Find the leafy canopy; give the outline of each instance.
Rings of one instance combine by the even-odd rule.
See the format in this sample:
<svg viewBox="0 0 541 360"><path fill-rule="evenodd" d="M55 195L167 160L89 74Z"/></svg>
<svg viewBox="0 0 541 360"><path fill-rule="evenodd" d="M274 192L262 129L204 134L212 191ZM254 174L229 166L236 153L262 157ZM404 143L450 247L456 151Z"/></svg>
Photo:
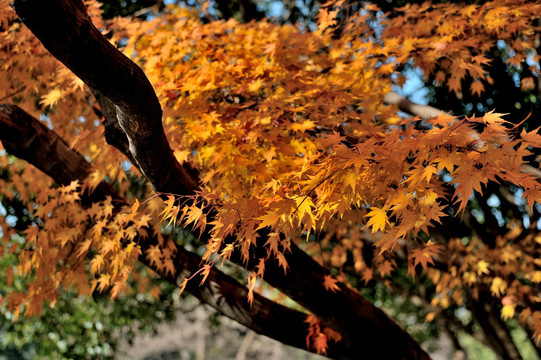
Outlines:
<svg viewBox="0 0 541 360"><path fill-rule="evenodd" d="M536 20L541 14L541 4L525 1L492 0L481 5L429 4L405 6L393 18L384 18L375 5L367 3L338 28L343 0L322 5L315 32L291 25L276 25L266 20L242 24L233 20L202 23L196 10L173 7L148 22L129 19L101 20L98 2L86 1L93 20L123 52L141 66L154 87L163 108L165 132L179 162L188 162L199 171L203 186L193 202L170 193L164 204L147 190L139 199L132 197L134 207L114 216L111 200L83 209L78 202L80 191L94 187L105 177L127 195L133 177L142 176L105 143L93 98L82 82L54 59L18 20L5 0L0 1L0 62L5 76L0 77L0 98L13 102L42 119L90 161L96 171L84 183L58 187L31 166L5 155L0 156L0 165L10 171L9 180L0 180L0 193L25 202L34 222L25 229L18 229L1 217L3 252L18 252L19 263L13 275L32 277L27 289L6 296L8 309L39 315L44 301L54 302L60 288L74 288L83 296L110 288L113 297L127 290L125 285L141 250L135 241L122 247L122 239L132 239L147 225L157 233L172 224L200 230L210 225L212 237L206 247L203 281L218 255L226 260L237 248L247 260L259 229L268 228L267 254L249 280L250 290L264 271L266 259L276 258L287 272L284 254L292 242L303 244L327 265L340 268L352 253L355 273L366 282L376 277L391 279L396 263L396 251L406 249L409 275L425 274L438 288L432 303L436 312L454 303L461 305L463 290L488 286L494 297L502 300L502 318L517 317L522 324L532 326L535 336L541 337L541 314L535 289L541 281L539 254L541 237L535 223L527 230L518 222L510 222L507 233L498 235L492 248L475 238L465 244L459 237L436 241L432 235L445 217L463 214L474 191L480 194L490 181L519 186L530 209L541 199L539 177L523 168L541 146L538 130L523 130L495 111L466 118L444 114L427 119L400 116L397 106L384 103L385 94L404 83L403 65L412 64L454 93L469 92L480 95L492 80L487 74L491 61L483 55L502 40L513 55L506 60L508 67L529 66L538 77L539 56L535 52ZM173 271L173 247L165 240L143 254L164 271ZM364 238L374 242L374 261L368 265L363 257ZM319 249L333 238L338 238L328 258ZM206 204L217 208L217 216L207 223ZM337 291L336 278L324 278L328 291ZM523 90L530 90L536 79L522 79ZM311 327L313 338L322 343L321 332ZM434 267L435 260L446 265L447 272ZM470 88L462 88L463 79L473 79ZM223 242L233 234L235 243Z"/></svg>

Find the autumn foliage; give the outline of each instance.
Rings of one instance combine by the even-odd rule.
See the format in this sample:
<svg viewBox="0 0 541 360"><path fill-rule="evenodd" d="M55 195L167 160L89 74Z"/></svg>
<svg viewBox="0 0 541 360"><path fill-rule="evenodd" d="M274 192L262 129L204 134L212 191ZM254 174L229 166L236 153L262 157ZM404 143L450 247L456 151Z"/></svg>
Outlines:
<svg viewBox="0 0 541 360"><path fill-rule="evenodd" d="M385 102L385 95L404 83L404 66L414 66L456 95L468 92L482 97L485 84L493 84L487 51L503 42L511 55L505 60L509 68L529 67L535 76L519 80L524 91L532 90L539 79L538 45L541 5L530 1L492 0L480 5L438 4L407 5L388 17L368 2L344 15L344 9L352 6L342 0L321 5L316 31L293 25L278 25L268 20L244 23L233 20L201 23L199 10L172 6L149 22L125 17L103 22L97 1L85 1L95 27L141 68L155 90L163 111L163 127L174 156L200 178L200 188L192 194L153 192L139 166L107 143L103 124L107 115L86 85L48 52L5 1L0 1L0 101L20 107L52 129L93 166L87 179L59 185L27 162L0 151L0 167L9 175L0 179L0 192L6 201L21 201L33 222L23 229L0 216L2 242L0 253L18 253L19 264L7 275L27 278L27 288L3 296L4 307L12 312L38 316L45 305L53 305L60 290L71 288L88 297L95 291L109 291L113 298L135 291L126 285L141 257L159 274L175 275L176 246L170 235L173 228L183 227L206 244L199 270L178 281L181 288L203 284L210 272L232 257L247 265L248 302L265 289L263 280L268 263L276 263L288 275L290 264L286 259L294 243L329 270L322 285L337 297L352 277L360 287L381 281L394 290L393 279L400 268L406 271L409 281L427 281L435 287L426 321L432 321L448 308L490 296L504 320L515 318L537 342L541 337L541 300L539 296L541 234L536 222L526 226L520 218L512 219L488 243L474 232L467 237L454 232L449 219L465 221L470 217L469 201L492 183L519 188L529 214L541 203L541 185L538 159L541 137L531 119L513 119L495 110L469 117L444 112L429 118L398 112L398 105ZM342 342L341 330L320 322L315 313L306 316L308 347L325 354L329 344ZM104 180L129 204L120 209L112 196L96 202L80 202ZM141 247L140 239L151 237L158 241ZM472 79L470 88L462 87L465 79Z"/></svg>

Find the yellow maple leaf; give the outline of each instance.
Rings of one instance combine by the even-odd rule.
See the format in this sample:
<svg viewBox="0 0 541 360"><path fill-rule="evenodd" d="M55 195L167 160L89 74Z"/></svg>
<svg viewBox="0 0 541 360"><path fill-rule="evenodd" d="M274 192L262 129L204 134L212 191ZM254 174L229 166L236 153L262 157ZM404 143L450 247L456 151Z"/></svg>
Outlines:
<svg viewBox="0 0 541 360"><path fill-rule="evenodd" d="M109 274L101 274L100 278L98 280L98 285L97 289L101 292L109 286L110 282L110 278L111 278Z"/></svg>
<svg viewBox="0 0 541 360"><path fill-rule="evenodd" d="M271 212L266 214L260 217L256 218L256 220L261 220L261 222L257 228L256 230L257 230L270 226L270 227L275 226L280 218L280 214L274 211Z"/></svg>
<svg viewBox="0 0 541 360"><path fill-rule="evenodd" d="M97 254L91 261L90 263L91 269L90 268L91 274L95 274L100 272L102 270L104 263L104 258L99 254Z"/></svg>
<svg viewBox="0 0 541 360"><path fill-rule="evenodd" d="M168 199L165 202L166 208L159 214L164 216L163 217L162 220L164 220L168 218L171 214L170 212L174 205L175 199L173 195L168 195Z"/></svg>
<svg viewBox="0 0 541 360"><path fill-rule="evenodd" d="M315 221L315 217L312 213L312 208L315 207L313 203L311 198L307 196L300 196L295 198L295 202L297 206L295 210L297 213L300 221L304 218L305 214L308 214L312 220L313 221Z"/></svg>
<svg viewBox="0 0 541 360"><path fill-rule="evenodd" d="M180 283L180 288L178 294L179 297L183 292L184 291L189 280L189 278L184 278L181 284Z"/></svg>
<svg viewBox="0 0 541 360"><path fill-rule="evenodd" d="M511 318L514 316L515 310L515 304L507 304L502 307L501 314L502 319L506 320Z"/></svg>
<svg viewBox="0 0 541 360"><path fill-rule="evenodd" d="M372 228L372 233L385 229L385 225L389 223L387 215L385 210L380 208L375 207L371 207L371 211L365 216L370 218L368 222L366 223L365 227L368 226Z"/></svg>
<svg viewBox="0 0 541 360"><path fill-rule="evenodd" d="M489 263L483 260L480 260L477 264L477 274L479 275L484 274L488 274L489 272Z"/></svg>
<svg viewBox="0 0 541 360"><path fill-rule="evenodd" d="M507 121L502 118L504 116L509 114L507 113L494 113L494 110L491 110L484 115L482 119L486 124L498 124L507 123Z"/></svg>
<svg viewBox="0 0 541 360"><path fill-rule="evenodd" d="M140 204L138 200L139 199L135 199L135 201L131 209L131 213L128 216L125 221L127 222L131 221L137 212L138 208L139 208Z"/></svg>
<svg viewBox="0 0 541 360"><path fill-rule="evenodd" d="M531 277L531 281L535 283L540 283L541 281L541 271L535 271Z"/></svg>
<svg viewBox="0 0 541 360"><path fill-rule="evenodd" d="M316 125L316 123L310 120L307 120L301 123L292 123L290 127L292 131L297 131L304 132L304 131L313 129Z"/></svg>
<svg viewBox="0 0 541 360"><path fill-rule="evenodd" d="M496 296L500 296L504 294L506 289L507 289L507 285L502 278L498 277L497 277L493 279L492 284L490 289L493 295Z"/></svg>
<svg viewBox="0 0 541 360"><path fill-rule="evenodd" d="M329 27L334 26L337 22L336 17L340 9L330 10L322 8L319 13L318 16L318 30L322 32Z"/></svg>
<svg viewBox="0 0 541 360"><path fill-rule="evenodd" d="M41 105L48 106L52 107L53 106L58 102L63 95L64 93L61 89L57 88L48 93L48 94L43 96L40 102Z"/></svg>

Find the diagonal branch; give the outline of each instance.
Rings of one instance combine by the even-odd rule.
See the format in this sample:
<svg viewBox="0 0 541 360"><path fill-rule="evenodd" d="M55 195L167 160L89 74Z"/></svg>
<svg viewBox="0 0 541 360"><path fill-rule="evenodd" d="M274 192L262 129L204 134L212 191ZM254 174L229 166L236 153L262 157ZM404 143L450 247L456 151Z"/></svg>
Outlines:
<svg viewBox="0 0 541 360"><path fill-rule="evenodd" d="M198 187L198 179L192 176L189 170L178 163L167 141L162 124L162 110L152 86L141 69L112 45L93 24L82 1L58 0L16 0L13 4L14 9L23 21L53 55L70 69L94 91L99 93L110 102L110 112L127 137L130 152L136 164L157 192L183 194L192 194Z"/></svg>
<svg viewBox="0 0 541 360"><path fill-rule="evenodd" d="M186 291L230 318L257 332L292 346L305 349L305 335L307 330L306 315L298 311L283 306L255 293L252 307L247 302L248 290L234 279L212 267L206 282L200 287L196 280L188 282ZM69 148L68 144L54 132L15 105L0 105L0 141L9 153L27 161L37 167L60 184L67 184L75 180L83 181L92 171L91 165L77 152ZM177 285L185 278L190 276L199 270L202 262L200 257L177 244L176 248L177 252L174 260L175 270L173 274L163 272L149 261L143 254L139 260L172 284ZM108 183L101 182L92 193L83 195L82 203L88 206L93 202L104 200L108 196L112 197L117 212L127 204ZM143 250L159 242L152 231L147 231L149 237L136 240ZM340 344L330 344L329 355L339 357L342 351Z"/></svg>
<svg viewBox="0 0 541 360"><path fill-rule="evenodd" d="M197 189L198 179L187 167L178 164L165 137L161 120L161 109L151 86L141 70L107 41L92 24L80 0L15 0L14 8L23 21L42 42L49 51L69 68L96 92L101 93L108 102L104 106L112 109L103 112L114 114L113 125L116 120L127 137L129 152L135 160L136 164L157 192L190 195ZM361 353L368 358L379 358L428 359L429 357L412 338L384 313L366 300L355 290L343 284L340 292L332 293L323 286L327 270L293 244L292 251L285 256L290 269L287 276L276 262L269 262L265 267L264 280L295 300L343 335L342 344L350 351L341 358L357 358ZM248 269L254 269L267 238L268 234L264 230L259 233L255 256L248 264ZM237 255L236 263L244 264ZM393 346L388 346L389 337L393 342Z"/></svg>
<svg viewBox="0 0 541 360"><path fill-rule="evenodd" d="M343 331L349 331L345 336L346 340L337 344L331 343L328 352L329 356L347 359L352 351L348 348L364 347L364 354L376 353L398 355L410 351L410 359L424 359L426 355L411 338L380 310L358 295L356 291L342 284L341 292L333 293L321 288L326 271L298 248L294 247L291 254L287 255L290 268L290 277L297 279L291 282L277 264L267 264L265 280L272 284L277 283L282 291L315 310L325 319L335 319ZM246 305L247 293L245 288L226 275L214 269L202 287L193 282L188 283L187 291L232 319L260 333L290 345L303 348L306 331L303 314L274 303L255 293L253 308ZM74 180L84 180L92 171L90 164L52 131L19 108L11 105L0 105L0 140L8 152L31 163L61 184L68 184ZM144 255L139 260L170 282L177 285L183 280L200 269L201 258L177 245L177 256L174 260L175 274L165 274L151 264ZM108 183L101 182L83 202L89 203L103 200L110 195L117 208L127 204ZM138 239L143 250L158 242L156 238ZM390 336L393 340L395 347L379 348ZM354 339L358 339L359 345L350 344ZM302 274L299 279L295 274Z"/></svg>

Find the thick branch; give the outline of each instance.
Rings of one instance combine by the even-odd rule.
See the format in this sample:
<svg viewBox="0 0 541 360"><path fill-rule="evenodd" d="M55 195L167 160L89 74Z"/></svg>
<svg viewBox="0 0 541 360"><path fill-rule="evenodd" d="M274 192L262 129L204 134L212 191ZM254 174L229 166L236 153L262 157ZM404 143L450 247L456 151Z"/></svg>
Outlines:
<svg viewBox="0 0 541 360"><path fill-rule="evenodd" d="M343 340L351 351L348 359L357 359L361 356L370 359L431 359L428 355L395 321L390 318L381 310L362 297L358 291L343 283L339 283L340 290L333 292L326 290L322 285L327 271L303 251L292 244L291 252L286 257L289 267L286 275L276 262L268 262L265 268L264 280L271 284L278 284L280 290L311 311L327 323L334 324L343 336ZM390 338L393 345L388 346Z"/></svg>
<svg viewBox="0 0 541 360"><path fill-rule="evenodd" d="M82 1L58 0L15 0L13 6L18 15L49 51L89 86L92 90L101 94L111 103L110 114L115 116L111 121L117 121L127 137L130 153L141 171L158 192L182 194L192 194L198 187L198 180L184 167L177 162L165 136L162 123L162 110L152 86L141 69L112 45L94 26Z"/></svg>
<svg viewBox="0 0 541 360"><path fill-rule="evenodd" d="M93 93L101 108L101 112L95 109L95 111L99 117L103 117L104 121L103 121L105 137L107 143L115 147L119 150L135 165L137 165L137 161L133 157L130 151L128 138L117 120L116 115L117 111L116 108L112 102L98 91L94 89Z"/></svg>
<svg viewBox="0 0 541 360"><path fill-rule="evenodd" d="M166 140L161 122L161 110L150 85L140 69L111 45L92 25L80 1L56 0L15 0L15 9L24 22L44 44L51 53L65 64L94 90L102 94L116 110L116 119L128 139L130 152L142 172L157 192L191 195L197 187L197 177L185 167L178 165ZM292 253L285 255L290 268L287 277L276 263L267 264L264 276L265 280L311 311L322 320L343 334L343 343L350 352L341 358L356 358L361 354L368 358L425 359L429 357L410 336L380 310L361 297L358 292L344 285L341 292L333 293L322 286L326 270L296 246L292 246ZM258 243L263 245L267 237L263 230ZM257 261L253 261L247 266L253 269ZM393 342L393 346L388 346L389 337ZM237 264L243 262L237 256ZM256 250L264 251L261 246ZM262 256L256 254L256 259Z"/></svg>
<svg viewBox="0 0 541 360"><path fill-rule="evenodd" d="M280 285L280 289L303 305L313 309L324 319L340 325L345 340L329 348L329 354L343 358L352 358L350 353L379 354L407 359L422 359L428 357L411 338L380 310L361 297L355 290L343 285L340 292L334 293L325 290L322 285L326 271L297 247L293 247L292 253L287 256L290 268L287 277L277 265L268 263L265 278L269 283ZM290 345L303 348L306 327L303 323L304 315L274 303L256 294L252 308L246 305L246 289L225 274L213 269L203 287L199 287L196 282L189 282L187 291L245 326ZM0 105L0 139L8 152L32 163L61 184L66 184L74 180L84 180L91 172L91 167L81 155L70 149L67 144L52 131L16 106ZM177 257L174 261L176 274L165 274L151 265L144 255L139 259L169 281L178 284L179 278L189 276L200 268L201 258L177 245ZM102 182L94 192L92 201L100 201L111 195L117 207L125 206L125 201L107 184ZM158 239L151 238L138 240L143 250L156 243ZM390 337L394 347L381 347ZM297 281L291 281L288 276L295 277Z"/></svg>
<svg viewBox="0 0 541 360"><path fill-rule="evenodd" d="M289 345L304 349L307 326L304 322L305 314L280 305L258 294L254 294L254 299L252 307L247 302L247 289L231 277L213 268L204 284L200 287L197 278L189 282L186 290L204 303L208 304L225 315L255 331ZM11 105L0 105L0 140L8 152L33 164L60 184L68 184L74 180L83 181L92 171L90 164L55 133L18 107ZM141 256L139 260L168 281L176 285L184 278L190 276L200 269L203 260L199 256L186 250L177 244L177 254L174 260L175 270L174 274L164 272L149 262L145 255ZM117 209L125 205L125 200L120 197L110 185L103 182L84 200L88 205L92 202L104 200L107 196L111 196ZM150 237L137 239L140 246L144 249L159 242L152 231L147 231ZM340 345L331 344L328 354L340 357L342 350Z"/></svg>

